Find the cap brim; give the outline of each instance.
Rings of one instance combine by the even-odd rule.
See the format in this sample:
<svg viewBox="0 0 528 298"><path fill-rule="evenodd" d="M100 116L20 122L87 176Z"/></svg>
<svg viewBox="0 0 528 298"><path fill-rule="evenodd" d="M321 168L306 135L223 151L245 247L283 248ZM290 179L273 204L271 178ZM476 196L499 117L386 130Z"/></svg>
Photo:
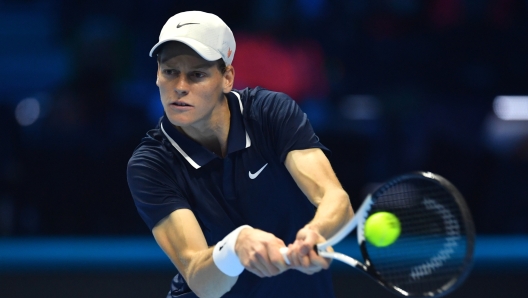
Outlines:
<svg viewBox="0 0 528 298"><path fill-rule="evenodd" d="M184 37L178 37L174 38L171 38L160 41L152 48L149 54L151 58L158 48L163 44L170 41L178 41L184 43L192 49L203 58L208 61L215 61L222 58L221 54L216 51L212 48L205 45L193 39Z"/></svg>

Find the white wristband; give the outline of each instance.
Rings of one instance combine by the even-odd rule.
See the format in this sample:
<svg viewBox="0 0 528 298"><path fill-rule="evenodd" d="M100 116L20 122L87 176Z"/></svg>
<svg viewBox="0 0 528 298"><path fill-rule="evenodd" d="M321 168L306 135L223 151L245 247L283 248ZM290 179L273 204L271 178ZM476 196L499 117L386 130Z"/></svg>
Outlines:
<svg viewBox="0 0 528 298"><path fill-rule="evenodd" d="M230 233L222 240L218 242L214 248L213 253L213 259L215 264L221 272L229 276L236 276L240 275L244 271L244 267L241 263L235 251L235 246L238 236L242 229L247 228L253 228L248 225L243 225L234 230Z"/></svg>

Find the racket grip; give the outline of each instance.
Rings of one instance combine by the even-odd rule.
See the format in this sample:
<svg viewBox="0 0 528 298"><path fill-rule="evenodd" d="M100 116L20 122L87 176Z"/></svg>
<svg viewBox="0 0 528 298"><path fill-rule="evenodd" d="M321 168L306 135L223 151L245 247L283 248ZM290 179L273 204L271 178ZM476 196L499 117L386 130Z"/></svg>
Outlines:
<svg viewBox="0 0 528 298"><path fill-rule="evenodd" d="M280 252L282 255L284 260L287 265L290 265L290 261L287 255L288 251L288 248L286 247L282 247L281 249L280 247ZM317 244L313 246L313 248L317 255L318 254L319 256L319 250Z"/></svg>
<svg viewBox="0 0 528 298"><path fill-rule="evenodd" d="M280 253L282 254L284 261L287 265L290 265L291 264L289 259L287 255L288 251L288 247L284 247L280 248Z"/></svg>

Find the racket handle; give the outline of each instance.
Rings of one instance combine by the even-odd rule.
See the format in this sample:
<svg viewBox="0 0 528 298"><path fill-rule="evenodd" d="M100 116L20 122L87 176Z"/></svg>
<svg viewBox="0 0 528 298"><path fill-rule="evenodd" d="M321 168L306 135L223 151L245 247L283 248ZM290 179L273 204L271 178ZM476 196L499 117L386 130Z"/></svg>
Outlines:
<svg viewBox="0 0 528 298"><path fill-rule="evenodd" d="M287 255L288 251L288 247L282 247L281 249L280 247L280 252L282 255L284 260L287 265L290 265L290 261ZM313 248L315 252L319 255L319 250L317 244L313 246Z"/></svg>
<svg viewBox="0 0 528 298"><path fill-rule="evenodd" d="M284 261L287 265L290 265L291 264L289 259L287 255L288 251L288 247L284 247L280 248L280 253L282 254Z"/></svg>

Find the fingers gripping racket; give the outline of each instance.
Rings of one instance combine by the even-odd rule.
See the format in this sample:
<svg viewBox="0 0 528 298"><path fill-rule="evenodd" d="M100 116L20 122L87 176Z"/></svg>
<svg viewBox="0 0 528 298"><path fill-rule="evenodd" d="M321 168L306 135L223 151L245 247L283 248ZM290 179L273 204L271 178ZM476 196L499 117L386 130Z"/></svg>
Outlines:
<svg viewBox="0 0 528 298"><path fill-rule="evenodd" d="M360 270L394 293L402 296L437 297L445 295L460 285L470 270L474 252L475 232L471 216L463 197L451 183L441 176L426 172L418 172L399 176L389 181L367 196L351 221L344 226L340 231L323 243L318 244L315 249L320 256L338 260ZM365 240L364 224L371 215L381 211L393 213L399 220L401 229L400 235L394 243L383 247L376 246ZM356 226L358 242L365 263L362 263L340 252L328 252L327 248L336 244L348 235ZM287 247L281 250L287 264Z"/></svg>

